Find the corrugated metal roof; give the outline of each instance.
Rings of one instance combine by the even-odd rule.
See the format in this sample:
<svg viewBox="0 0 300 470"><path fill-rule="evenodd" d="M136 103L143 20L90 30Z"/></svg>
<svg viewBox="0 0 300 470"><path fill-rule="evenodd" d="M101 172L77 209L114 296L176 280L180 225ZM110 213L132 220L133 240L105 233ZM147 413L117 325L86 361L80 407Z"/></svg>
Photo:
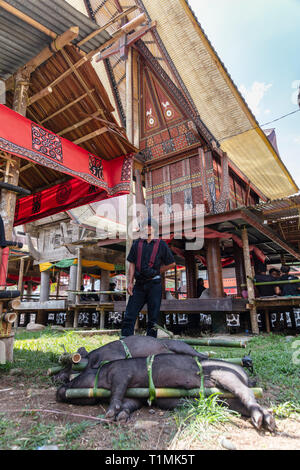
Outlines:
<svg viewBox="0 0 300 470"><path fill-rule="evenodd" d="M0 78L5 79L17 71L17 69L34 57L44 48L52 42L53 38L35 28L22 19L0 7ZM76 44L100 27L64 0L25 0L6 0L6 3L10 5L31 18L58 35L60 35L72 26L79 26L79 34L72 44ZM86 53L94 50L110 39L110 35L105 31L102 32L84 44L81 48Z"/></svg>

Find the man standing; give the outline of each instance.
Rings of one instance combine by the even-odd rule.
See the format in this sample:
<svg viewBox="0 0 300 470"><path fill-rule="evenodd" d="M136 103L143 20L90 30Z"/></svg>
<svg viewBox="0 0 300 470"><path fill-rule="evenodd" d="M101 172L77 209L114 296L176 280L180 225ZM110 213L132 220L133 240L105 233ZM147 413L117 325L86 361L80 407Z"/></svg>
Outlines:
<svg viewBox="0 0 300 470"><path fill-rule="evenodd" d="M155 219L148 218L142 222L141 227L144 237L134 241L127 259L129 263L129 283L127 287L127 291L130 297L128 301L121 332L122 337L129 336L134 334L134 327L137 316L145 304L147 304L148 313L147 336L157 337L157 331L153 328L159 317L162 293L161 274L167 271L175 266L175 261L173 255L165 241L154 238L158 235L158 225Z"/></svg>

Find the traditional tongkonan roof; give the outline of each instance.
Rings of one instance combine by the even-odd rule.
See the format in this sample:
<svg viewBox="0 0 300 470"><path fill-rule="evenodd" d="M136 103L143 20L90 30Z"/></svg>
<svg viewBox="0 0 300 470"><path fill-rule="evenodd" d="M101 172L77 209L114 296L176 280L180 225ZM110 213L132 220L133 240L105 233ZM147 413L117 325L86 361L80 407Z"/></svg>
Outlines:
<svg viewBox="0 0 300 470"><path fill-rule="evenodd" d="M277 148L273 145L259 125L204 32L186 0L121 0L117 2L110 0L103 2L99 0L89 0L84 3L89 7L90 16L100 25L104 24L112 17L129 6L136 5L147 12L148 24L152 27L133 45L141 52L146 53L150 52L151 56L183 94L198 117L208 138L215 140L228 155L230 159L269 200L294 194L299 189L280 157ZM125 64L121 57L122 51L112 46L101 54L102 58L96 65L100 77L107 89L110 84L110 97L114 100L119 116L120 122L124 123L125 109ZM129 20L138 15L140 11L134 11L127 16ZM112 35L116 25L109 30ZM135 99L139 98L137 89Z"/></svg>

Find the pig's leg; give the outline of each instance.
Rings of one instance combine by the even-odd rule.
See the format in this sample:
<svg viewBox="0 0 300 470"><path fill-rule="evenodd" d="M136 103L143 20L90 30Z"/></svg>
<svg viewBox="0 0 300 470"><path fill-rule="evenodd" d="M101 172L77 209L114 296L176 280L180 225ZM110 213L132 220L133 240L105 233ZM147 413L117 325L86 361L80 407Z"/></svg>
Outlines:
<svg viewBox="0 0 300 470"><path fill-rule="evenodd" d="M121 410L117 416L117 421L125 423L128 419L132 412L133 412L142 407L143 403L143 400L137 399L133 399L125 398L122 403L122 405Z"/></svg>
<svg viewBox="0 0 300 470"><path fill-rule="evenodd" d="M109 407L106 413L106 418L115 418L117 414L121 411L122 403L129 383L131 379L131 374L122 374L116 373L112 376L111 385L111 397Z"/></svg>
<svg viewBox="0 0 300 470"><path fill-rule="evenodd" d="M263 409L257 402L251 389L245 385L235 373L230 371L219 370L211 370L211 377L217 386L221 388L229 391L235 395L241 402L250 414L253 425L259 430L263 425L270 431L274 431L276 428L276 424L274 418L268 411Z"/></svg>
<svg viewBox="0 0 300 470"><path fill-rule="evenodd" d="M193 356L193 357L196 356L200 359L204 360L208 358L207 354L201 353L198 352L185 342L177 340L168 340L161 339L163 340L160 340L169 350L170 351L177 354L181 354Z"/></svg>

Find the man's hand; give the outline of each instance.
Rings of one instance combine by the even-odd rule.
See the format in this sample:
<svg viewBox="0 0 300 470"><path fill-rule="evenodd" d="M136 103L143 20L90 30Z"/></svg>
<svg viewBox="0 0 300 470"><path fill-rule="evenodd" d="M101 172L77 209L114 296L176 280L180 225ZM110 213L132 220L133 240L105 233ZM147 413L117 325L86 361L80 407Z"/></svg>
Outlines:
<svg viewBox="0 0 300 470"><path fill-rule="evenodd" d="M130 296L134 295L133 294L133 282L130 282L127 287L127 291Z"/></svg>
<svg viewBox="0 0 300 470"><path fill-rule="evenodd" d="M166 266L166 265L161 266L160 270L160 274L162 274L172 269L176 266L176 263L172 263L172 264Z"/></svg>

